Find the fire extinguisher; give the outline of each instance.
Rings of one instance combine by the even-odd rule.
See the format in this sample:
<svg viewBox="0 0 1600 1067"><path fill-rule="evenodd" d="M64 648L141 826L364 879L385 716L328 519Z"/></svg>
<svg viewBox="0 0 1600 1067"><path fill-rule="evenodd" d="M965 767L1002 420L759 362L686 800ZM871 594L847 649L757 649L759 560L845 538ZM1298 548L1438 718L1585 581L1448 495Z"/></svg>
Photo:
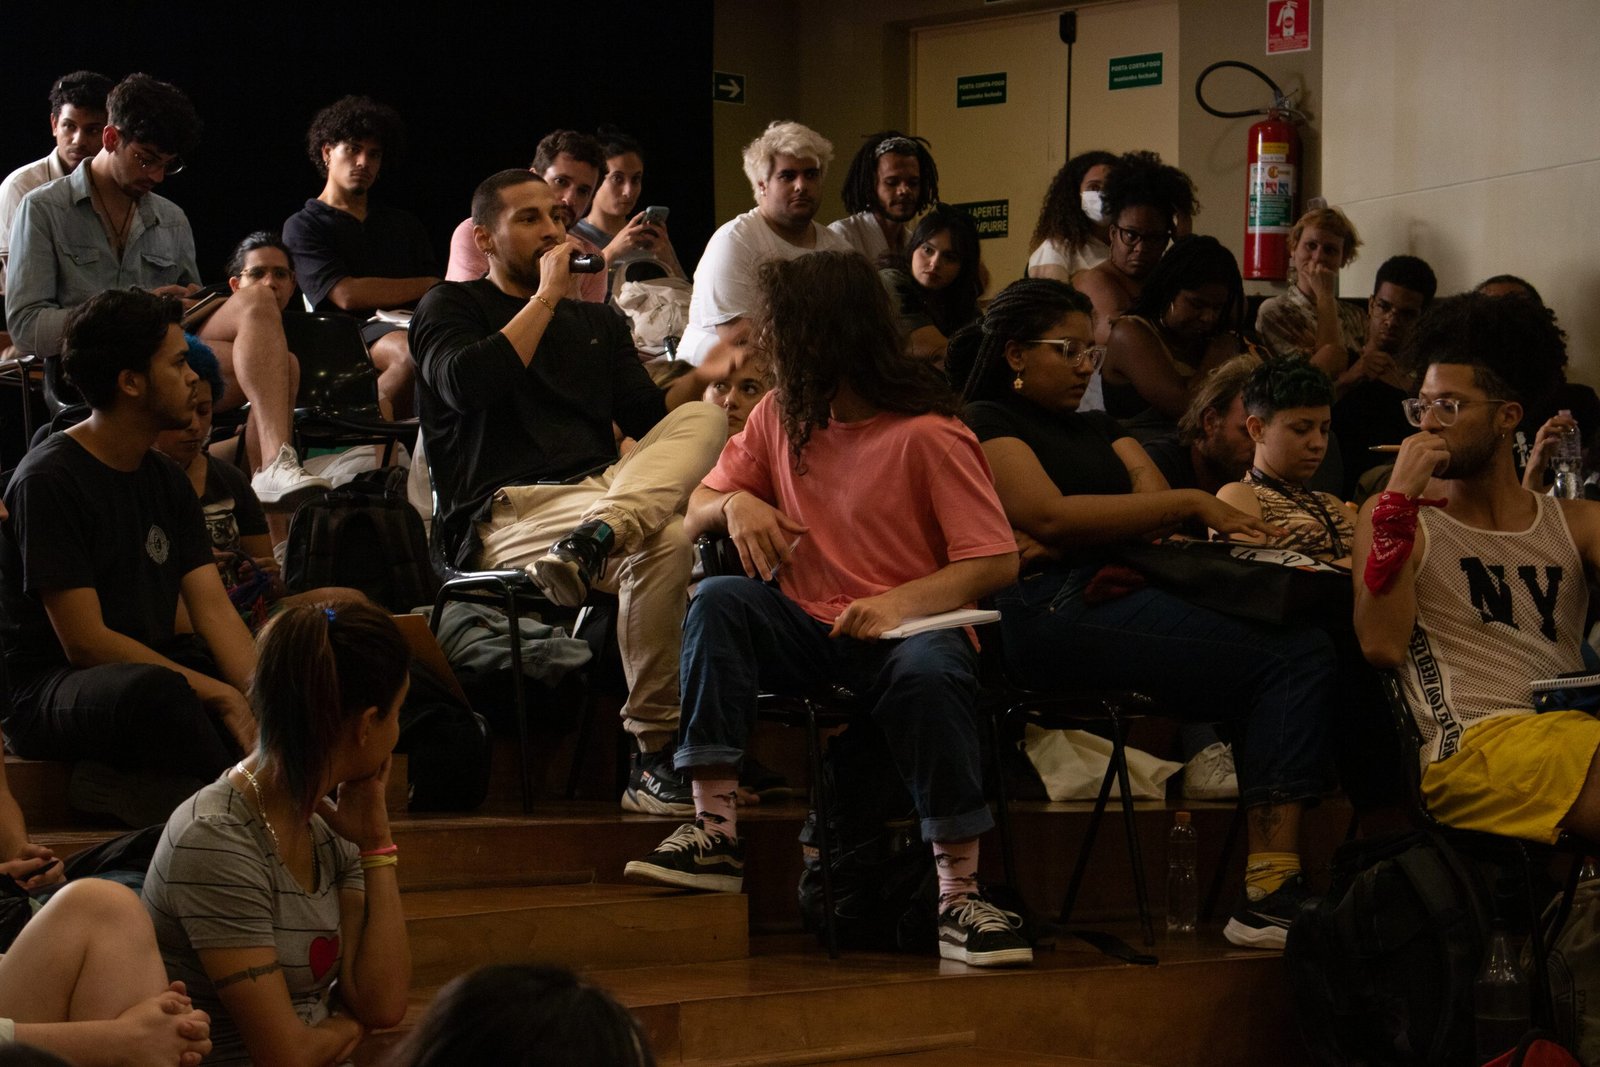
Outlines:
<svg viewBox="0 0 1600 1067"><path fill-rule="evenodd" d="M1265 118L1251 127L1248 136L1247 198L1242 273L1245 280L1285 280L1288 262L1287 236L1296 220L1300 177L1300 141L1297 126L1305 117L1293 109L1279 87L1259 69L1241 62L1229 60L1211 64L1197 78L1195 89L1197 102L1204 110L1219 117L1234 118L1265 114ZM1221 67L1243 68L1259 77L1274 91L1274 102L1270 108L1224 112L1208 105L1201 92L1205 77Z"/></svg>

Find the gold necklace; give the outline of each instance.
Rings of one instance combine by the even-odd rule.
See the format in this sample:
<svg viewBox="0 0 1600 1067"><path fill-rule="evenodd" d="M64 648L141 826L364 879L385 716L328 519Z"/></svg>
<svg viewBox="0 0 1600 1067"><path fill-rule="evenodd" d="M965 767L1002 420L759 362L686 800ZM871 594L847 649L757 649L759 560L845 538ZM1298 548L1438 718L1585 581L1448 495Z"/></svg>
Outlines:
<svg viewBox="0 0 1600 1067"><path fill-rule="evenodd" d="M274 852L282 858L282 851L280 842L275 830L267 816L263 796L256 778L248 768L241 762L235 768L245 777L252 788L257 801L260 814L263 824L272 841Z"/></svg>

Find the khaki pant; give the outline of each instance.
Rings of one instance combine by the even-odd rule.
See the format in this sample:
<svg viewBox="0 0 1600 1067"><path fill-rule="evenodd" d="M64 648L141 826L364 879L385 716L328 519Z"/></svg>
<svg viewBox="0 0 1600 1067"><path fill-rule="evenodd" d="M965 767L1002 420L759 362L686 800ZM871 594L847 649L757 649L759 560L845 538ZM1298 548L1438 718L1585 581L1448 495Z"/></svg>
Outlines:
<svg viewBox="0 0 1600 1067"><path fill-rule="evenodd" d="M655 751L675 738L679 715L679 656L693 552L683 530L683 513L689 495L715 463L726 437L726 414L709 403L689 401L670 412L626 456L602 472L572 484L507 486L494 494L489 521L477 525L483 547L477 565L490 568L528 567L575 527L592 519L608 524L615 534L615 547L596 588L619 596L618 641L629 695L622 712L625 727L646 751Z"/></svg>

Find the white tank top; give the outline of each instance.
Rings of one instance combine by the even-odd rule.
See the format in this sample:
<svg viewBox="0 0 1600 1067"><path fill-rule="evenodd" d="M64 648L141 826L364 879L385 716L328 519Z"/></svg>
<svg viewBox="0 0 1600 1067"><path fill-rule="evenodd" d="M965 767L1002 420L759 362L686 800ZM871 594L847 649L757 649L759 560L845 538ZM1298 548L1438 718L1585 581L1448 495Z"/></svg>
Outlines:
<svg viewBox="0 0 1600 1067"><path fill-rule="evenodd" d="M1457 752L1464 729L1500 715L1527 713L1532 707L1529 682L1584 668L1580 650L1588 598L1585 570L1559 504L1548 496L1534 495L1538 510L1531 528L1513 533L1467 527L1440 508L1422 507L1418 520L1427 537L1416 578L1417 619L1401 674L1406 698L1423 738L1423 761L1439 761Z"/></svg>

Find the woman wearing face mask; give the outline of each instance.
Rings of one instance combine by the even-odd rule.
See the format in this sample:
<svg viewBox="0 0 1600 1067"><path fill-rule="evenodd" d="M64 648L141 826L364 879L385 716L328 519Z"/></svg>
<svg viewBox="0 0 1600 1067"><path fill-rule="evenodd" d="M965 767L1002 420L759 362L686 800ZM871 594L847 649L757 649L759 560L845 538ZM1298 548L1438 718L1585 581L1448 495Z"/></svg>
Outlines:
<svg viewBox="0 0 1600 1067"><path fill-rule="evenodd" d="M1104 212L1102 191L1117 157L1110 152L1095 150L1073 157L1057 172L1046 194L1031 241L1033 249L1028 261L1027 276L1035 278L1048 278L1068 283L1076 272L1098 265L1110 255L1109 226Z"/></svg>
<svg viewBox="0 0 1600 1067"><path fill-rule="evenodd" d="M1103 200L1110 236L1110 255L1102 264L1074 273L1071 284L1091 300L1096 342L1104 344L1108 342L1112 322L1132 305L1174 236L1187 233L1189 218L1198 211L1190 181L1182 171L1162 163L1154 152L1134 152L1121 156L1105 183Z"/></svg>
<svg viewBox="0 0 1600 1067"><path fill-rule="evenodd" d="M606 159L605 172L593 195L588 214L572 226L572 231L603 250L608 266L641 259L654 259L677 278L685 276L668 236L665 220L646 223L643 212L632 216L642 197L644 168L641 144L628 134L610 127L601 127L595 134Z"/></svg>
<svg viewBox="0 0 1600 1067"><path fill-rule="evenodd" d="M910 355L942 362L948 345L948 337L978 317L977 299L982 290L979 237L974 223L964 211L944 204L936 204L920 221L910 237L909 263L879 271L883 284L898 303L898 326Z"/></svg>
<svg viewBox="0 0 1600 1067"><path fill-rule="evenodd" d="M1240 335L1245 306L1241 277L1234 256L1213 237L1197 235L1179 238L1150 274L1129 310L1113 320L1102 371L1105 410L1137 439L1146 440L1172 430L1189 405L1195 385L1203 379L1206 372L1251 347Z"/></svg>
<svg viewBox="0 0 1600 1067"><path fill-rule="evenodd" d="M1359 357L1366 341L1367 319L1362 307L1343 304L1338 301L1337 286L1339 271L1355 259L1361 242L1350 220L1336 208L1322 207L1305 212L1289 233L1291 287L1285 294L1265 300L1257 313L1256 330L1262 340L1278 356L1302 356L1335 380Z"/></svg>
<svg viewBox="0 0 1600 1067"><path fill-rule="evenodd" d="M1252 466L1242 481L1230 483L1218 490L1219 500L1285 531L1281 536L1267 537L1249 530L1232 534L1230 539L1261 541L1274 547L1296 550L1327 562L1348 566L1352 550L1355 510L1332 493L1311 491L1305 483L1315 475L1327 453L1330 434L1333 387L1327 376L1303 359L1272 359L1263 363L1244 386L1243 395L1248 430L1256 445Z"/></svg>

